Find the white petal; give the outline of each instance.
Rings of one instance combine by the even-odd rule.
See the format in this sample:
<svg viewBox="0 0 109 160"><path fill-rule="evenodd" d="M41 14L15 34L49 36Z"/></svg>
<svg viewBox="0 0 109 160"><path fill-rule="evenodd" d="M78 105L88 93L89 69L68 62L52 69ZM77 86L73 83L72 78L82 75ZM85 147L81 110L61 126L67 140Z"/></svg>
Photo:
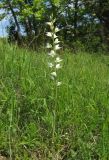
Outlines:
<svg viewBox="0 0 109 160"><path fill-rule="evenodd" d="M56 69L59 69L63 67L59 64L56 64Z"/></svg>
<svg viewBox="0 0 109 160"><path fill-rule="evenodd" d="M51 76L56 77L57 76L56 72L52 72L51 75Z"/></svg>
<svg viewBox="0 0 109 160"><path fill-rule="evenodd" d="M51 69L54 65L52 63L48 63L48 65Z"/></svg>
<svg viewBox="0 0 109 160"><path fill-rule="evenodd" d="M55 50L59 50L61 48L58 43L57 45L56 43L55 48Z"/></svg>
<svg viewBox="0 0 109 160"><path fill-rule="evenodd" d="M63 82L57 82L57 86L60 86L62 83Z"/></svg>
<svg viewBox="0 0 109 160"><path fill-rule="evenodd" d="M54 57L56 54L54 50L51 50L50 53L48 53L49 56Z"/></svg>
<svg viewBox="0 0 109 160"><path fill-rule="evenodd" d="M60 42L57 37L54 42L56 44L60 43Z"/></svg>
<svg viewBox="0 0 109 160"><path fill-rule="evenodd" d="M55 29L54 28L54 26L52 22L47 22L46 24L50 26L51 30Z"/></svg>
<svg viewBox="0 0 109 160"><path fill-rule="evenodd" d="M53 36L52 32L48 32L47 31L46 36L51 37Z"/></svg>
<svg viewBox="0 0 109 160"><path fill-rule="evenodd" d="M59 37L55 34L53 35L55 39L56 38Z"/></svg>
<svg viewBox="0 0 109 160"><path fill-rule="evenodd" d="M48 43L47 42L46 48L52 48L52 45Z"/></svg>
<svg viewBox="0 0 109 160"><path fill-rule="evenodd" d="M61 62L63 60L59 58L61 57L57 57L55 61L57 63Z"/></svg>
<svg viewBox="0 0 109 160"><path fill-rule="evenodd" d="M51 23L53 22L47 22L46 24L50 26L54 25Z"/></svg>
<svg viewBox="0 0 109 160"><path fill-rule="evenodd" d="M59 32L60 31L58 27L56 27L55 30L55 32Z"/></svg>

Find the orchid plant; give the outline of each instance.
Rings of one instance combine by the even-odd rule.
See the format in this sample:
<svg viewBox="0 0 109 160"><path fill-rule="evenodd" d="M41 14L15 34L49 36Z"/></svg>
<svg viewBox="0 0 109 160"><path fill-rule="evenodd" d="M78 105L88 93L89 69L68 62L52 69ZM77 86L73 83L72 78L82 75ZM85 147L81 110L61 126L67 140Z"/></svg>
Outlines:
<svg viewBox="0 0 109 160"><path fill-rule="evenodd" d="M47 24L50 28L50 32L48 32L47 31L46 36L51 39L50 40L51 43L47 43L46 47L49 51L48 55L49 57L48 67L50 68L50 77L53 82L54 86L54 95L53 93L54 97L53 96L55 103L54 107L52 111L53 116L52 129L52 142L53 144L55 140L56 128L56 118L57 102L58 98L57 97L57 92L58 88L62 83L62 82L58 80L58 72L60 68L61 70L62 66L62 60L58 54L57 53L58 50L61 49L60 44L59 46L60 42L58 38L57 33L60 31L58 27L55 27L55 20L50 21L52 22L47 22Z"/></svg>

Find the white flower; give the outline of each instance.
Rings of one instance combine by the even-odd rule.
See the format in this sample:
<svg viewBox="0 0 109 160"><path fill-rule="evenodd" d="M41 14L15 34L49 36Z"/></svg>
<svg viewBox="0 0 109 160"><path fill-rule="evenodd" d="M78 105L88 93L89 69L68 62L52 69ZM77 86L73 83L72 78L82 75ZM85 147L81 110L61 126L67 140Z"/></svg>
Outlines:
<svg viewBox="0 0 109 160"><path fill-rule="evenodd" d="M48 63L48 65L51 69L54 65L52 63Z"/></svg>
<svg viewBox="0 0 109 160"><path fill-rule="evenodd" d="M59 58L61 57L57 57L55 61L57 63L59 63L63 60Z"/></svg>
<svg viewBox="0 0 109 160"><path fill-rule="evenodd" d="M50 26L54 25L53 24L52 22L47 22L46 24Z"/></svg>
<svg viewBox="0 0 109 160"><path fill-rule="evenodd" d="M59 32L60 31L58 27L56 27L55 30L55 32Z"/></svg>
<svg viewBox="0 0 109 160"><path fill-rule="evenodd" d="M55 33L54 36L53 34L54 39L58 37Z"/></svg>
<svg viewBox="0 0 109 160"><path fill-rule="evenodd" d="M56 72L52 72L51 75L51 76L56 77L57 76Z"/></svg>
<svg viewBox="0 0 109 160"><path fill-rule="evenodd" d="M56 69L58 69L62 68L60 64L56 64Z"/></svg>
<svg viewBox="0 0 109 160"><path fill-rule="evenodd" d="M51 30L55 29L54 28L53 22L47 22L46 24L50 26Z"/></svg>
<svg viewBox="0 0 109 160"><path fill-rule="evenodd" d="M46 48L49 48L47 49L52 48L52 45L48 43L47 42Z"/></svg>
<svg viewBox="0 0 109 160"><path fill-rule="evenodd" d="M45 34L49 37L52 37L53 36L52 32L48 32Z"/></svg>
<svg viewBox="0 0 109 160"><path fill-rule="evenodd" d="M57 86L60 86L62 83L63 82L57 82Z"/></svg>
<svg viewBox="0 0 109 160"><path fill-rule="evenodd" d="M60 47L59 44L56 44L54 49L57 50L58 50L62 47Z"/></svg>
<svg viewBox="0 0 109 160"><path fill-rule="evenodd" d="M58 44L60 42L57 37L54 42L56 44Z"/></svg>
<svg viewBox="0 0 109 160"><path fill-rule="evenodd" d="M48 53L49 56L54 57L56 54L54 50L51 50L50 53Z"/></svg>

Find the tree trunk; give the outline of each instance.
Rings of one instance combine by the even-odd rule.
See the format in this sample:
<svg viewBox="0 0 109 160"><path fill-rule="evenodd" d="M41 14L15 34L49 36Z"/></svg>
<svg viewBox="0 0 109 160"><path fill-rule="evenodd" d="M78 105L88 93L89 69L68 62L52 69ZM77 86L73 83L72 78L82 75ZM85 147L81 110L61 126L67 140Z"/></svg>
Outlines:
<svg viewBox="0 0 109 160"><path fill-rule="evenodd" d="M16 16L14 10L10 1L11 0L7 0L7 3L9 7L15 22L15 24L17 28L18 40L17 38L18 43L21 43L21 39L20 30L20 25L19 24Z"/></svg>
<svg viewBox="0 0 109 160"><path fill-rule="evenodd" d="M75 8L74 15L74 29L75 39L77 36L77 26L78 14L77 16L78 12L78 0L75 0L74 5L74 10Z"/></svg>

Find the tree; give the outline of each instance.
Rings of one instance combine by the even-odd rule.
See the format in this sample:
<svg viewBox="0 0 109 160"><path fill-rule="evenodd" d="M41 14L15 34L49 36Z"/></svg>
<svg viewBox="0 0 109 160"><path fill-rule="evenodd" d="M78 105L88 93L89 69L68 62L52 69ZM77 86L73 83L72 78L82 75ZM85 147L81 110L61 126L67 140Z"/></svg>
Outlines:
<svg viewBox="0 0 109 160"><path fill-rule="evenodd" d="M50 20L50 15L53 15L53 18L56 18L55 26L56 25L61 29L60 34L60 36L63 41L63 43L68 45L71 47L75 46L72 44L76 41L80 41L83 44L92 48L92 47L96 49L96 46L101 46L102 43L107 44L109 43L109 21L108 17L109 15L109 11L108 7L109 3L108 0L103 0L105 1L99 0L47 0L0 0L0 8L2 8L6 11L4 15L2 13L1 18L1 19L8 14L11 14L11 19L15 25L16 31L18 32L19 38L18 38L21 42L20 38L22 33L22 27L25 34L26 32L26 37L28 45L31 46L32 44L37 45L44 43L44 36L46 28L46 27L45 23Z"/></svg>

